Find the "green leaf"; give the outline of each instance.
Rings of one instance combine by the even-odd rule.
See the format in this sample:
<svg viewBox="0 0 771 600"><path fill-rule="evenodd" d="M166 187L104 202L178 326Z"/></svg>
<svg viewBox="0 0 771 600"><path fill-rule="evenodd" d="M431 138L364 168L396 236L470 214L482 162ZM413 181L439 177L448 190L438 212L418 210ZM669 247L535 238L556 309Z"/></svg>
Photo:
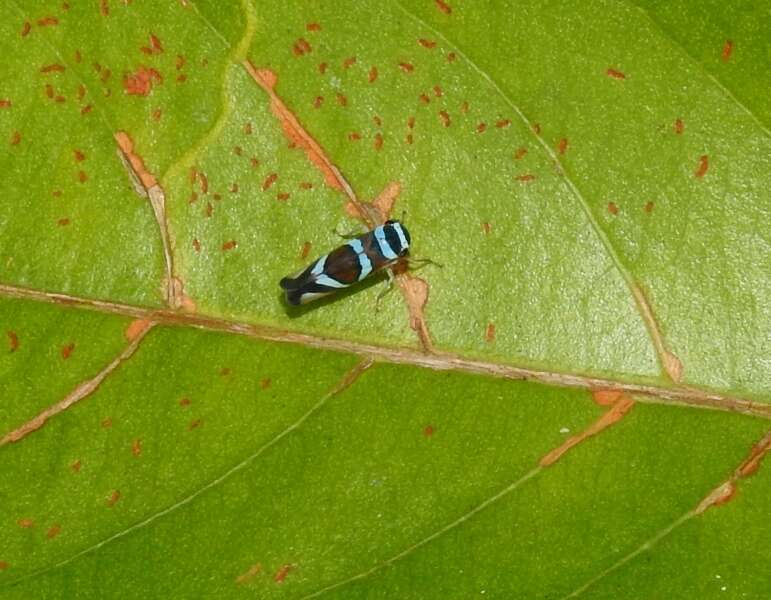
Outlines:
<svg viewBox="0 0 771 600"><path fill-rule="evenodd" d="M739 2L614 3L402 2L70 2L12 0L0 8L0 193L0 501L0 598L134 597L633 598L752 598L767 595L769 467L771 283L769 252L769 8ZM360 212L386 189L397 197L391 213L409 226L415 255L439 262L404 276L376 311L380 275L336 298L293 310L283 303L277 281L340 243L335 231L364 230Z"/></svg>

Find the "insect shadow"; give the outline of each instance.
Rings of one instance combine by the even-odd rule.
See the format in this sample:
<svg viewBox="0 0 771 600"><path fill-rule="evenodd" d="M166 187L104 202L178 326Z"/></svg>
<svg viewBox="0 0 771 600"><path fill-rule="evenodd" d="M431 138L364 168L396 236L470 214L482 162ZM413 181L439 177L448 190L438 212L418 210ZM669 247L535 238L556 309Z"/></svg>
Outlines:
<svg viewBox="0 0 771 600"><path fill-rule="evenodd" d="M287 304L284 292L280 292L279 297L281 303L287 316L291 319L299 318L307 314L330 304L342 301L352 295L357 294L369 288L379 284L383 285L387 278L385 271L375 274L368 278L349 287L336 291L328 296L323 297L306 304L296 306ZM371 312L375 312L374 305Z"/></svg>

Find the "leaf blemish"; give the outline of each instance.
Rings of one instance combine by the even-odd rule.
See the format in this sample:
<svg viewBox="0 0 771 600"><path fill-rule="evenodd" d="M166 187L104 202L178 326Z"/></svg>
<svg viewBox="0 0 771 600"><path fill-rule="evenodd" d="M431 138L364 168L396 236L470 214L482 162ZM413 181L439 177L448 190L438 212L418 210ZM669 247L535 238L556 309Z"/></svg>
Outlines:
<svg viewBox="0 0 771 600"><path fill-rule="evenodd" d="M561 138L558 143L558 153L563 156L566 152L568 148L568 142L567 138Z"/></svg>
<svg viewBox="0 0 771 600"><path fill-rule="evenodd" d="M447 15L450 15L452 12L452 8L443 0L435 0L435 4L438 9L442 12Z"/></svg>
<svg viewBox="0 0 771 600"><path fill-rule="evenodd" d="M293 45L292 50L295 56L303 56L313 51L308 41L301 37L302 38L297 39Z"/></svg>
<svg viewBox="0 0 771 600"><path fill-rule="evenodd" d="M495 338L496 329L494 323L488 323L485 333L485 341L489 343L494 342Z"/></svg>
<svg viewBox="0 0 771 600"><path fill-rule="evenodd" d="M188 431L191 431L198 428L202 423L202 419L195 419L190 422L190 423L188 427Z"/></svg>
<svg viewBox="0 0 771 600"><path fill-rule="evenodd" d="M726 40L721 53L721 60L724 62L728 62L731 57L733 51L734 45L731 39Z"/></svg>
<svg viewBox="0 0 771 600"><path fill-rule="evenodd" d="M73 343L69 343L61 348L61 356L63 360L67 360L71 355L75 348L75 344Z"/></svg>
<svg viewBox="0 0 771 600"><path fill-rule="evenodd" d="M242 584L246 583L257 575L262 573L263 569L262 565L260 563L256 563L249 568L246 572L236 577L235 582L238 584Z"/></svg>
<svg viewBox="0 0 771 600"><path fill-rule="evenodd" d="M613 202L609 202L607 205L607 210L610 214L615 215L619 214L619 209L617 205Z"/></svg>
<svg viewBox="0 0 771 600"><path fill-rule="evenodd" d="M622 80L626 79L626 75L622 72L616 69L612 68L608 68L606 71L606 75L611 78L617 79L618 80Z"/></svg>
<svg viewBox="0 0 771 600"><path fill-rule="evenodd" d="M702 155L699 159L699 163L697 168L694 174L696 178L702 178L707 172L709 168L709 159L708 155Z"/></svg>
<svg viewBox="0 0 771 600"><path fill-rule="evenodd" d="M426 425L423 429L423 435L428 438L432 437L435 432L435 428L433 425L429 424L430 425Z"/></svg>
<svg viewBox="0 0 771 600"><path fill-rule="evenodd" d="M119 490L113 490L110 495L105 502L107 507L112 507L120 500L121 494Z"/></svg>
<svg viewBox="0 0 771 600"><path fill-rule="evenodd" d="M184 397L179 400L179 406L183 408L184 408L188 407L191 403L191 401L188 397Z"/></svg>
<svg viewBox="0 0 771 600"><path fill-rule="evenodd" d="M284 564L277 570L273 577L274 581L278 584L282 584L285 580L289 573L294 570L297 566L290 564Z"/></svg>
<svg viewBox="0 0 771 600"><path fill-rule="evenodd" d="M60 525L58 524L54 524L54 525L50 527L47 531L46 536L47 539L53 539L57 537L60 533L62 529Z"/></svg>
<svg viewBox="0 0 771 600"><path fill-rule="evenodd" d="M682 134L684 130L684 124L682 120L683 119L677 118L674 123L673 127L675 134Z"/></svg>
<svg viewBox="0 0 771 600"><path fill-rule="evenodd" d="M9 342L9 352L15 352L19 347L19 339L17 333L10 330L6 332Z"/></svg>

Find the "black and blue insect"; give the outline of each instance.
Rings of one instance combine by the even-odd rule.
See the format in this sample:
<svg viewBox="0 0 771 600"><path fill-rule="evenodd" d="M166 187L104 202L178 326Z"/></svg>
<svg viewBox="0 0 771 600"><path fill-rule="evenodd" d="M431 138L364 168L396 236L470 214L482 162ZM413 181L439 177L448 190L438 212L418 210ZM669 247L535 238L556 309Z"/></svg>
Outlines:
<svg viewBox="0 0 771 600"><path fill-rule="evenodd" d="M408 256L411 241L409 232L403 224L395 220L388 220L365 234L355 237L336 249L312 262L306 269L294 276L281 279L280 286L285 292L287 304L300 305L337 292L354 284Z"/></svg>

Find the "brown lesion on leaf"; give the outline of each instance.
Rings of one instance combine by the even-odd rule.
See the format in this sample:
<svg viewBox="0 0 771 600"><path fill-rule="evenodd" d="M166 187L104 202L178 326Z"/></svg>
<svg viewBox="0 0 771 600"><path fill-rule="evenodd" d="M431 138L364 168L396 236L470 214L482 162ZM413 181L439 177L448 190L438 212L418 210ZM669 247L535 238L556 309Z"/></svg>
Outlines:
<svg viewBox="0 0 771 600"><path fill-rule="evenodd" d="M749 454L727 479L711 491L696 507L695 514L701 514L711 507L724 504L734 498L738 491L739 481L753 475L760 467L763 460L771 449L771 429L750 449Z"/></svg>
<svg viewBox="0 0 771 600"><path fill-rule="evenodd" d="M633 399L626 394L622 394L602 416L581 432L567 439L565 442L542 457L539 462L540 466L545 467L549 466L555 463L566 453L574 447L590 437L594 436L621 420L631 409L635 403Z"/></svg>
<svg viewBox="0 0 771 600"><path fill-rule="evenodd" d="M650 335L660 362L664 371L674 383L679 383L682 377L683 365L679 358L667 348L658 323L653 312L652 308L641 287L638 282L632 282L631 289L639 309L639 311L645 323Z"/></svg>
<svg viewBox="0 0 771 600"><path fill-rule="evenodd" d="M123 363L129 359L137 349L144 336L150 331L154 323L146 321L146 324L132 332L132 336L127 345L121 353L94 376L80 383L68 394L61 400L50 406L28 421L3 436L0 440L0 447L19 441L40 428L51 418L66 410L75 404L86 398L96 391L103 381Z"/></svg>
<svg viewBox="0 0 771 600"><path fill-rule="evenodd" d="M235 583L241 585L247 583L255 577L263 572L263 566L259 563L255 563L246 571L240 575L235 578Z"/></svg>
<svg viewBox="0 0 771 600"><path fill-rule="evenodd" d="M277 570L273 577L274 581L278 584L282 584L286 579L290 572L296 569L296 565L292 564L284 564Z"/></svg>
<svg viewBox="0 0 771 600"><path fill-rule="evenodd" d="M46 535L46 539L53 539L57 537L61 533L62 529L61 525L57 524L54 524L47 530Z"/></svg>
<svg viewBox="0 0 771 600"><path fill-rule="evenodd" d="M127 132L119 131L113 135L118 147L116 152L124 166L135 191L140 196L149 200L159 229L164 253L166 272L164 295L169 306L175 309L194 310L195 306L194 302L185 295L183 282L175 273L171 238L167 222L165 199L165 192L158 182L157 178L147 169L142 158L135 150L133 140Z"/></svg>
<svg viewBox="0 0 771 600"><path fill-rule="evenodd" d="M121 494L119 490L113 490L107 498L105 502L106 506L111 508L120 500Z"/></svg>

